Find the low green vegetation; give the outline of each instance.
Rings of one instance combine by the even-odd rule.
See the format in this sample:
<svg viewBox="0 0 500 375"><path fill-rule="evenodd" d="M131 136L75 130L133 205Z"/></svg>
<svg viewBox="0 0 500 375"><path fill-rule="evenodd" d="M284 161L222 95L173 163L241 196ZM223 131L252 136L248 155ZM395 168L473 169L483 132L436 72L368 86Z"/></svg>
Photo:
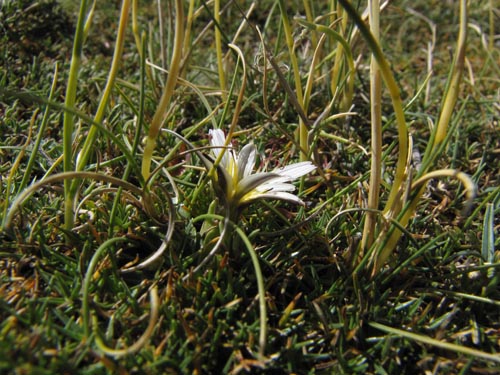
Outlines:
<svg viewBox="0 0 500 375"><path fill-rule="evenodd" d="M213 1L200 0L95 2L8 0L0 2L0 373L25 374L338 374L492 374L500 372L500 258L499 251L500 169L499 40L496 28L500 15L494 1L457 2L311 0Z"/></svg>

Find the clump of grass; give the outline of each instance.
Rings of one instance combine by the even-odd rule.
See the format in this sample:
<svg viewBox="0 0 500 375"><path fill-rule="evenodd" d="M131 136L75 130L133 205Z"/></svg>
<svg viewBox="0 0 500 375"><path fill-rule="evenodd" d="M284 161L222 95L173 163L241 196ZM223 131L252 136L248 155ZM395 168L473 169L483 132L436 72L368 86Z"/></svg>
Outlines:
<svg viewBox="0 0 500 375"><path fill-rule="evenodd" d="M2 224L0 258L0 370L5 372L76 373L334 373L495 372L498 368L498 282L499 134L495 79L498 68L492 7L439 4L430 11L426 2L385 7L373 0L356 9L346 0L292 4L277 0L230 3L196 1L146 5L124 0L115 12L114 57L88 46L100 38L98 26L104 5L81 2L74 32L63 36L74 45L72 57L48 67L25 61L26 70L45 69L46 74L31 75L39 81L20 92L18 71L2 73L7 86L0 88L3 142L0 149ZM270 200L243 206L228 190L239 181L226 157L239 150L251 160L249 142L255 143L258 171L276 171L301 159L315 164L317 172L298 183L298 205ZM257 174L244 187L255 188L277 175ZM210 139L209 129L222 129L227 136L223 145ZM456 40L454 60L449 57L450 40ZM7 47L6 62L13 63L12 47ZM388 90L381 89L378 68ZM449 22L442 23L442 12L449 14ZM11 2L1 10L15 10ZM409 32L398 34L399 24ZM424 47L407 50L406 44Z"/></svg>

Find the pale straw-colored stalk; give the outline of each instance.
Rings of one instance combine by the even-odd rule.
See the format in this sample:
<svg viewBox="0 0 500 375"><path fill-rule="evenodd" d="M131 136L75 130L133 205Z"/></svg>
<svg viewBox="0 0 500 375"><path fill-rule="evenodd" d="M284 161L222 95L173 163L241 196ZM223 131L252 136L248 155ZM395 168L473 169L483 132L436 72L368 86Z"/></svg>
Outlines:
<svg viewBox="0 0 500 375"><path fill-rule="evenodd" d="M214 10L215 32L215 42L217 61L219 80L220 87L221 91L221 96L223 101L227 100L227 95L226 90L227 90L225 74L224 60L223 56L222 47L221 33L220 26L220 0L214 0Z"/></svg>
<svg viewBox="0 0 500 375"><path fill-rule="evenodd" d="M379 67L381 76L386 85L392 101L396 122L398 134L398 143L399 151L394 180L384 211L385 215L394 212L394 208L400 206L400 188L405 185L407 178L407 164L409 148L408 132L399 88L390 69L389 65L382 52L378 43L373 36L349 1L345 0L338 0L344 9L354 21L359 31L366 41Z"/></svg>
<svg viewBox="0 0 500 375"><path fill-rule="evenodd" d="M375 58L372 54L370 65L370 103L371 125L371 166L367 205L368 209L374 210L378 209L381 178L382 154L382 125L381 102L381 73ZM376 226L376 214L368 210L366 213L361 245L358 256L360 258L362 257L365 249L370 247L374 241ZM370 29L376 42L379 42L380 34L379 27L380 21L379 17L380 5L378 0L369 0L368 4L369 10L369 21Z"/></svg>

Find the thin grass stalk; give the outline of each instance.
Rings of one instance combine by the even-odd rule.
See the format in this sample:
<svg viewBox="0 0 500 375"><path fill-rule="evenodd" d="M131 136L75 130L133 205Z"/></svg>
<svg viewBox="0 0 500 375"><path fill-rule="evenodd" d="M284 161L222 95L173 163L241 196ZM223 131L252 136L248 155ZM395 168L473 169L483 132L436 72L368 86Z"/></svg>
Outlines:
<svg viewBox="0 0 500 375"><path fill-rule="evenodd" d="M313 15L312 8L311 0L303 0L303 4L306 16L307 21L311 23L314 23L314 19ZM313 32L311 38L312 46L313 50L317 49L318 42L318 38L315 32Z"/></svg>
<svg viewBox="0 0 500 375"><path fill-rule="evenodd" d="M3 201L3 209L2 216L4 220L3 223L5 224L6 220L7 212L9 208L10 196L12 183L15 175L25 155L26 151L28 147L31 142L34 124L37 117L39 113L39 109L36 109L33 114L31 118L28 133L26 140L21 148L19 153L14 161L11 166L9 174L6 180L5 195Z"/></svg>
<svg viewBox="0 0 500 375"><path fill-rule="evenodd" d="M436 127L436 134L434 140L433 149L446 138L447 129L460 91L460 85L464 67L466 47L467 29L467 0L460 0L460 27L457 44L457 49L454 58L449 80L446 89L443 102L441 106L441 112Z"/></svg>
<svg viewBox="0 0 500 375"><path fill-rule="evenodd" d="M331 95L335 95L343 80L342 73L345 70L344 59L346 53L345 46L348 43L342 43L339 39L345 40L346 23L348 16L344 14L340 5L336 6L332 4L332 25L339 22L340 26L340 32L338 32L339 38L337 41L333 66L331 70L331 83L330 85ZM345 92L340 104L340 111L348 111L352 103L353 89L352 87Z"/></svg>
<svg viewBox="0 0 500 375"><path fill-rule="evenodd" d="M352 99L352 94L353 96L355 66L353 57L351 49L348 43L343 36L331 28L323 25L316 24L312 24L307 21L302 20L298 19L297 22L302 25L309 28L326 34L337 42L339 46L338 47L336 57L338 53L344 58L347 63L349 70L347 73L347 86L345 90L344 97L349 103ZM342 65L342 61L338 62L336 58L335 65ZM304 99L304 102L308 103L308 99ZM339 86L342 86L344 84L339 82ZM341 53L339 52L341 49Z"/></svg>
<svg viewBox="0 0 500 375"><path fill-rule="evenodd" d="M140 78L139 106L136 125L135 134L132 146L131 154L135 157L140 142L144 118L145 96L145 86L147 70L147 65L145 59L145 50L146 46L145 39L145 33L143 33L140 43L141 50L139 54L140 58ZM122 188L120 187L117 191L110 214L108 234L111 238L114 228L114 222L115 216L120 204L120 199ZM133 165L129 162L126 167L123 176L123 180L127 181L133 169Z"/></svg>
<svg viewBox="0 0 500 375"><path fill-rule="evenodd" d="M104 117L111 93L113 89L117 73L121 62L126 30L130 7L130 0L123 0L122 3L120 18L114 53L106 85L93 121L97 123L102 123ZM82 171L86 166L95 145L94 143L99 129L96 127L91 125L91 126L81 151L79 152L76 163L76 171ZM72 185L71 193L73 198L78 185L76 180Z"/></svg>
<svg viewBox="0 0 500 375"><path fill-rule="evenodd" d="M228 46L235 51L238 56L238 60L241 61L242 69L241 80L241 84L234 110L229 132L228 133L227 137L230 138L235 130L239 120L239 117L243 103L246 86L246 76L247 78L246 64L243 53L239 47L233 44L229 44ZM236 78L238 76L235 70L235 73L233 85L235 85Z"/></svg>
<svg viewBox="0 0 500 375"><path fill-rule="evenodd" d="M298 104L300 105L306 116L308 115L304 108L303 89L302 89L300 72L297 57L295 51L295 45L290 24L289 21L284 0L279 0L279 5L284 32L287 46L289 51L289 55L292 68L295 86L295 90ZM306 124L300 116L299 118L299 143L301 151L300 154L300 160L303 161L307 160L309 152L308 139L308 129Z"/></svg>
<svg viewBox="0 0 500 375"><path fill-rule="evenodd" d="M141 32L140 29L138 19L138 0L132 0L132 30L140 60L146 59L147 50L143 44L146 44L145 31ZM154 80L152 72L150 66L146 64L146 73L149 81L154 86Z"/></svg>
<svg viewBox="0 0 500 375"><path fill-rule="evenodd" d="M482 240L481 253L484 261L488 263L493 263L495 254L495 238L494 215L494 208L493 203L487 203L483 223L483 229Z"/></svg>
<svg viewBox="0 0 500 375"><path fill-rule="evenodd" d="M48 123L50 111L50 107L48 104L45 109L41 124L37 134L36 140L30 155L22 181L19 185L17 193L19 194L27 185L35 162L46 127ZM48 100L50 103L53 99L54 95L57 85L58 75L58 65L56 62L54 71L54 75L49 93Z"/></svg>
<svg viewBox="0 0 500 375"><path fill-rule="evenodd" d="M490 52L494 52L495 32L495 7L493 3L493 0L489 0L488 8L489 16L489 33L488 48Z"/></svg>
<svg viewBox="0 0 500 375"><path fill-rule="evenodd" d="M224 65L224 61L222 49L222 45L220 25L220 0L214 0L214 9L215 31L215 42L217 61L219 80L220 87L222 100L225 101L227 100L225 70Z"/></svg>
<svg viewBox="0 0 500 375"><path fill-rule="evenodd" d="M121 62L126 30L130 8L130 0L123 0L122 3L120 18L113 57L106 85L97 109L93 122L101 124L103 120L118 71ZM75 170L80 171L84 170L95 146L95 141L99 128L91 124L86 138L81 150L78 155L76 162ZM65 198L73 205L77 190L80 184L79 180L75 179L71 184L69 195ZM72 207L71 212L74 212Z"/></svg>
<svg viewBox="0 0 500 375"><path fill-rule="evenodd" d="M382 134L381 91L381 73L375 58L372 54L370 66L370 102L371 124L371 166L369 186L367 208L376 210L378 208L381 179L382 151ZM367 211L366 214L361 244L359 251L359 257L362 258L365 249L370 247L373 243L375 235L376 223L376 216L371 211ZM379 26L380 22L379 15L380 5L378 0L368 0L370 29L376 42L379 42Z"/></svg>
<svg viewBox="0 0 500 375"><path fill-rule="evenodd" d="M232 39L231 44L236 44L236 42L239 37L245 28L248 27L248 21L250 18L256 6L256 2L255 1L250 4L250 5L244 14L243 18L243 22L241 22ZM227 59L230 51L228 51L224 57L224 59ZM240 8L240 10L243 14L243 9Z"/></svg>
<svg viewBox="0 0 500 375"><path fill-rule="evenodd" d="M307 114L310 101L312 89L314 81L315 72L321 53L323 45L326 39L326 35L322 35L319 42L316 43L316 46L310 66L306 83L304 90L304 101L303 108ZM315 31L312 32L315 33Z"/></svg>
<svg viewBox="0 0 500 375"><path fill-rule="evenodd" d="M433 63L433 58L434 50L436 43L436 35L437 33L436 28L436 24L426 16L408 7L407 11L411 14L421 19L428 24L429 27L432 34L432 38L430 42L428 42L427 49L427 65L428 79L426 79L426 85L424 103L424 107L428 107L430 99L431 91L431 84L430 77L432 73Z"/></svg>
<svg viewBox="0 0 500 375"><path fill-rule="evenodd" d="M147 180L150 174L153 153L156 146L156 141L163 123L178 79L183 50L182 49L184 38L184 19L183 4L182 0L175 0L175 7L176 15L175 26L174 47L167 81L159 104L151 122L145 145L141 171L144 179Z"/></svg>
<svg viewBox="0 0 500 375"><path fill-rule="evenodd" d="M85 38L84 35L85 21L88 4L87 0L81 0L79 14L76 27L69 73L65 96L65 107L72 109L75 108L78 77L81 64L83 46ZM74 117L73 113L65 111L63 117L63 168L64 172L69 172L73 170L73 143ZM67 230L73 229L73 199L71 196L71 181L67 180L64 184L65 205L64 218L64 225Z"/></svg>
<svg viewBox="0 0 500 375"><path fill-rule="evenodd" d="M160 47L160 57L161 67L166 70L166 66L167 54L165 45L164 26L163 22L164 18L163 7L162 8L161 0L157 0L158 23L158 27Z"/></svg>
<svg viewBox="0 0 500 375"><path fill-rule="evenodd" d="M189 53L191 41L191 32L194 19L194 14L195 0L189 0L189 5L187 14L186 19L186 27L184 39L183 50L185 54L184 59L183 65L181 69L180 76L181 78L185 79L187 70L188 62L185 60L189 60L190 53Z"/></svg>

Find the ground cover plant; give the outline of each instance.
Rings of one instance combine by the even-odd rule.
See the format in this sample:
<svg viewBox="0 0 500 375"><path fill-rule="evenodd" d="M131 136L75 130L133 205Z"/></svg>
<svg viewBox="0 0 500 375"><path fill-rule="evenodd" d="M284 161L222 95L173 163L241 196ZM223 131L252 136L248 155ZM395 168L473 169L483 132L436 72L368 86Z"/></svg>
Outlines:
<svg viewBox="0 0 500 375"><path fill-rule="evenodd" d="M350 373L369 374L492 374L500 372L499 208L500 202L499 62L498 9L492 0L469 2L308 0L214 1L197 0L93 2L11 0L0 2L0 166L1 170L0 319L0 373L156 374L213 373L311 374Z"/></svg>

